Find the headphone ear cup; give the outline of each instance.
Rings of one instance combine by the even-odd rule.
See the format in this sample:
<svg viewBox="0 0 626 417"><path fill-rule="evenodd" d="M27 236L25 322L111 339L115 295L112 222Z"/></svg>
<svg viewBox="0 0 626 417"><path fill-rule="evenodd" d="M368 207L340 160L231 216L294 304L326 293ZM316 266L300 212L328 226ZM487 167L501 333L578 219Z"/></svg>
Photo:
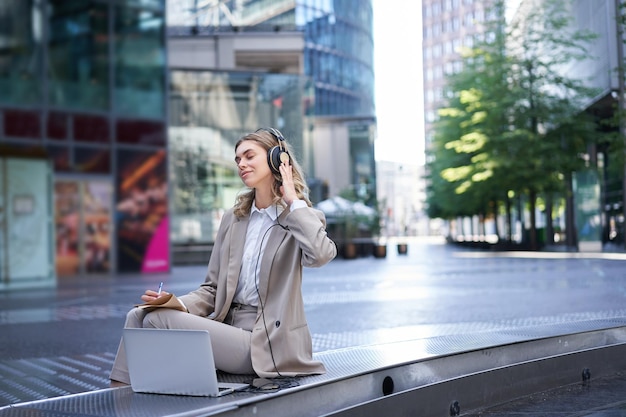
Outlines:
<svg viewBox="0 0 626 417"><path fill-rule="evenodd" d="M279 146L275 146L270 148L268 152L268 164L272 172L276 174L280 174L279 168L281 164L281 158L280 158L282 151Z"/></svg>
<svg viewBox="0 0 626 417"><path fill-rule="evenodd" d="M268 164L272 172L280 175L280 170L279 168L283 161L290 161L289 153L287 152L279 146L273 146L268 152Z"/></svg>

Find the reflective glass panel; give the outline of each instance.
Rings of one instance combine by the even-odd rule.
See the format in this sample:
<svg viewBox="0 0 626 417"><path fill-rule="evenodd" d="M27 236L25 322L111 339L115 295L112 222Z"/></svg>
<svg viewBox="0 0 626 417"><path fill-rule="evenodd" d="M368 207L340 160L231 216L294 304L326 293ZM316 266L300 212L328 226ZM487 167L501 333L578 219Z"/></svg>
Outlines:
<svg viewBox="0 0 626 417"><path fill-rule="evenodd" d="M72 117L73 135L76 141L91 142L108 142L110 134L109 122L107 118L103 116L84 114L74 114Z"/></svg>
<svg viewBox="0 0 626 417"><path fill-rule="evenodd" d="M46 128L46 135L48 139L66 140L68 137L68 120L69 118L67 114L58 112L50 112L47 117Z"/></svg>
<svg viewBox="0 0 626 417"><path fill-rule="evenodd" d="M111 159L111 154L108 148L76 147L74 150L74 169L76 172L95 173L107 174L110 173L111 165L110 161Z"/></svg>
<svg viewBox="0 0 626 417"><path fill-rule="evenodd" d="M130 6L137 6L149 8L153 8L159 10L163 10L164 6L164 0L121 0L120 2Z"/></svg>
<svg viewBox="0 0 626 417"><path fill-rule="evenodd" d="M107 110L109 105L108 94L108 59L108 10L106 4L85 0L49 0L49 19L50 31L48 73L49 84L48 97L51 105L60 107L99 110Z"/></svg>
<svg viewBox="0 0 626 417"><path fill-rule="evenodd" d="M213 242L224 209L232 207L237 194L243 187L234 162L234 144L243 134L265 126L278 127L294 149L294 154L304 167L305 173L309 169L306 146L303 138L306 120L303 115L314 103L313 91L308 80L301 76L281 74L233 73L202 71L184 71L174 70L171 74L169 141L170 182L173 186L171 207L173 211L170 233L172 243Z"/></svg>
<svg viewBox="0 0 626 417"><path fill-rule="evenodd" d="M164 23L163 13L158 11L131 7L116 7L115 31L116 35L115 47L116 51L115 72L115 106L116 112L127 117L131 116L151 118L163 118L165 113L164 95L165 85L165 68Z"/></svg>
<svg viewBox="0 0 626 417"><path fill-rule="evenodd" d="M316 115L344 115L348 116L365 115L374 115L373 35L372 12L371 1L353 0L338 2L310 0L299 1L298 25L304 29L306 39L305 60L305 74L317 81L316 96L320 98L315 104Z"/></svg>
<svg viewBox="0 0 626 417"><path fill-rule="evenodd" d="M54 172L67 172L71 171L71 165L70 160L69 149L65 146L60 146L48 145L46 149L48 157L52 162L54 167Z"/></svg>
<svg viewBox="0 0 626 417"><path fill-rule="evenodd" d="M3 115L4 117L4 135L11 137L19 137L32 139L41 137L41 114L37 111L23 110L19 110L6 110Z"/></svg>
<svg viewBox="0 0 626 417"><path fill-rule="evenodd" d="M41 23L41 8L34 5L32 0L1 0L0 5L0 102L14 104L30 104L39 102L41 98L40 77L38 72L41 58L41 38L42 34Z"/></svg>

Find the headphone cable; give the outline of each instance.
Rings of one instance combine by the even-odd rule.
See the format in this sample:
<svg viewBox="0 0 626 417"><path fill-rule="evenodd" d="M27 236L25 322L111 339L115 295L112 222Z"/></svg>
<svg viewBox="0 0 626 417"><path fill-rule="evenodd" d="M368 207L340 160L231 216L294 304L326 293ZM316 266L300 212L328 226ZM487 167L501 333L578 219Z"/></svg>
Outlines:
<svg viewBox="0 0 626 417"><path fill-rule="evenodd" d="M284 377L279 371L276 364L271 343L264 313L264 304L261 298L260 292L257 281L258 275L257 276L258 267L261 255L263 251L263 242L269 231L275 226L279 226L286 230L284 225L283 227L280 223L276 223L270 226L264 233L262 237L256 262L254 271L255 271L254 281L260 307L261 307L261 314L263 322L269 349L274 368L279 377ZM276 221L278 222L278 216Z"/></svg>

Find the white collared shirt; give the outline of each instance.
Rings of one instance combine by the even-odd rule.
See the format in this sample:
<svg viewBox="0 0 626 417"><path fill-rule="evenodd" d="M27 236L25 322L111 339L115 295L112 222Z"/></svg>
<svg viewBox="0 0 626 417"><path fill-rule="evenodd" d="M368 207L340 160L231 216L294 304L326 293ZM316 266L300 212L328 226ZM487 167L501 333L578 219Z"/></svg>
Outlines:
<svg viewBox="0 0 626 417"><path fill-rule="evenodd" d="M247 305L258 306L258 286L261 261L272 227L278 227L277 218L284 209L278 205L273 205L265 209L258 209L254 201L251 211L245 240L242 263L238 283L233 302ZM306 207L306 202L303 200L294 200L289 208L292 211L299 208Z"/></svg>

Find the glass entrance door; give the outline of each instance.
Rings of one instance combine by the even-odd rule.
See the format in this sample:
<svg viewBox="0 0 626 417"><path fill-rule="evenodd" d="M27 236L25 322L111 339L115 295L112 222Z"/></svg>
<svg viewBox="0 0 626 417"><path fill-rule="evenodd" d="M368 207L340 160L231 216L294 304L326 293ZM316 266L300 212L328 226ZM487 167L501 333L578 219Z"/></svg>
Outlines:
<svg viewBox="0 0 626 417"><path fill-rule="evenodd" d="M52 211L50 201L52 172L49 163L42 159L15 158L1 157L0 162L0 289L3 285L14 286L47 285L55 281L52 273L53 253L50 249L53 235L50 221Z"/></svg>
<svg viewBox="0 0 626 417"><path fill-rule="evenodd" d="M111 218L112 186L110 181L102 180L57 180L55 184L56 259L56 268L57 276L72 276L80 274L99 273L106 273L111 271Z"/></svg>

